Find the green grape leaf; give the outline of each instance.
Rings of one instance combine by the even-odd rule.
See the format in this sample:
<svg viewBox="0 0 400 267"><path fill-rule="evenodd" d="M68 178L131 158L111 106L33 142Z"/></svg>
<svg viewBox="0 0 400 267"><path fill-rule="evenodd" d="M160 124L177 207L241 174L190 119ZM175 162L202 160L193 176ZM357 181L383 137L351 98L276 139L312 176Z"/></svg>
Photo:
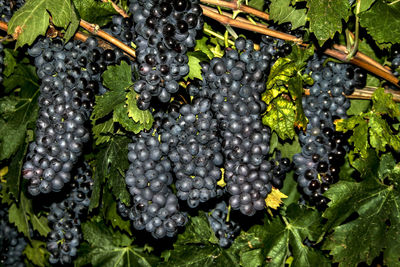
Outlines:
<svg viewBox="0 0 400 267"><path fill-rule="evenodd" d="M9 77L14 71L17 65L17 63L16 59L13 55L13 54L12 50L8 49L4 49L4 67L3 74L5 77Z"/></svg>
<svg viewBox="0 0 400 267"><path fill-rule="evenodd" d="M304 245L303 243L306 238L310 240L315 241L322 233L320 216L318 212L311 209L307 209L296 204L291 204L287 209L287 213L283 220L277 216L271 220L265 219L265 225L256 225L250 228L247 234L253 234L256 238L251 244L252 250L257 250L261 249L263 257L268 266L284 266L289 256L292 255L293 259L291 266L295 267L314 266L331 266L328 259L324 257L322 253Z"/></svg>
<svg viewBox="0 0 400 267"><path fill-rule="evenodd" d="M84 238L89 244L85 250L85 254L80 256L75 262L76 266L83 266L89 264L92 266L112 266L117 267L119 266L124 267L129 266L152 267L158 262L158 258L146 252L144 248L132 245L132 239L129 237L117 231L112 231L101 222L91 222L89 221L82 224L82 230Z"/></svg>
<svg viewBox="0 0 400 267"><path fill-rule="evenodd" d="M129 220L125 220L121 218L117 211L117 203L110 193L107 191L104 192L103 203L103 208L104 216L103 216L106 220L107 222L111 223L111 226L115 229L117 228L131 235L132 234L131 229L131 225Z"/></svg>
<svg viewBox="0 0 400 267"><path fill-rule="evenodd" d="M303 26L306 24L306 9L297 9L291 5L291 0L272 0L269 6L269 11L270 19L280 24L288 22L292 24L292 30Z"/></svg>
<svg viewBox="0 0 400 267"><path fill-rule="evenodd" d="M8 34L10 34L17 39L16 48L20 47L26 44L31 45L36 38L40 35L45 35L47 29L49 25L50 14L52 16L52 20L55 26L61 27L67 30L65 37L66 41L71 37L78 27L79 21L75 13L74 9L70 0L29 0L18 10L17 10L9 22L8 26Z"/></svg>
<svg viewBox="0 0 400 267"><path fill-rule="evenodd" d="M106 71L102 74L103 82L104 86L113 91L120 91L125 90L129 88L133 85L132 78L131 67L124 61L122 61L120 65L110 66L108 66Z"/></svg>
<svg viewBox="0 0 400 267"><path fill-rule="evenodd" d="M130 139L126 137L120 137L114 136L109 142L104 145L97 154L96 158L93 178L94 182L89 210L90 211L99 206L101 193L103 185L107 181L108 186L110 187L114 196L125 204L129 204L130 198L125 185L124 178L124 173L129 164L127 158L127 147L130 141Z"/></svg>
<svg viewBox="0 0 400 267"><path fill-rule="evenodd" d="M185 231L180 235L179 235L177 240L174 244L174 249L171 250L164 254L165 261L158 266L178 266L176 267L191 266L239 266L239 259L238 255L239 250L236 250L237 253L233 253L232 250L225 250L221 248L216 243L215 237L208 223L208 221L204 212L200 212L200 216L192 217L187 225L186 224ZM196 251L196 256L193 258L193 251Z"/></svg>
<svg viewBox="0 0 400 267"><path fill-rule="evenodd" d="M265 4L264 0L249 0L248 5L249 6L261 11L265 10L264 9L264 6Z"/></svg>
<svg viewBox="0 0 400 267"><path fill-rule="evenodd" d="M361 13L369 9L371 6L376 0L363 0L361 1L360 2L360 13Z"/></svg>
<svg viewBox="0 0 400 267"><path fill-rule="evenodd" d="M324 44L327 40L333 37L337 32L341 32L342 28L342 20L347 21L350 14L349 9L349 4L348 0L311 0L306 2L309 9L307 17L310 22L310 31L314 33L320 45Z"/></svg>
<svg viewBox="0 0 400 267"><path fill-rule="evenodd" d="M365 100L351 99L350 101L351 105L349 109L347 111L347 115L351 116L354 115L360 115L360 114L365 112L370 108L371 102L370 100Z"/></svg>
<svg viewBox="0 0 400 267"><path fill-rule="evenodd" d="M368 154L367 150L371 147L377 151L375 152L386 151L387 145L397 151L400 151L400 137L391 127L387 121L383 119L381 115L388 115L393 118L400 116L400 111L397 105L393 100L391 94L385 94L383 88L378 88L374 93L372 97L373 103L372 110L364 112L346 119L341 119L335 121L337 131L346 132L352 129L353 133L349 139L349 143L354 144L354 152L359 154L365 158Z"/></svg>
<svg viewBox="0 0 400 267"><path fill-rule="evenodd" d="M139 123L135 123L133 119L128 116L128 111L127 106L123 103L114 107L113 120L114 122L118 122L122 126L128 131L133 132L136 134L138 133L145 128L145 126ZM149 126L148 129L150 129L152 125L148 124L147 126Z"/></svg>
<svg viewBox="0 0 400 267"><path fill-rule="evenodd" d="M126 96L126 94L124 90L117 90L113 91L107 91L105 94L101 95L95 97L95 105L91 116L92 120L92 124L93 123L97 120L111 113L115 108L118 105L125 102Z"/></svg>
<svg viewBox="0 0 400 267"><path fill-rule="evenodd" d="M99 145L106 142L110 141L112 135L114 131L114 123L112 119L110 119L102 123L97 123L92 127L92 131L95 139L96 145Z"/></svg>
<svg viewBox="0 0 400 267"><path fill-rule="evenodd" d="M201 39L196 40L196 45L194 49L196 51L200 51L204 53L208 56L209 59L212 59L214 56L213 52L212 52L207 44L207 41L210 39L206 37L202 37Z"/></svg>
<svg viewBox="0 0 400 267"><path fill-rule="evenodd" d="M270 73L268 77L267 85L267 89L262 96L262 100L268 104L275 98L279 95L284 92L288 92L286 86L290 78L294 75L295 71L295 67L294 63L290 59L281 57L277 60L272 67Z"/></svg>
<svg viewBox="0 0 400 267"><path fill-rule="evenodd" d="M362 27L366 28L368 32L378 44L394 44L400 42L400 30L397 26L400 22L400 3L386 3L381 0L377 0L368 11L366 11L360 14L360 23Z"/></svg>
<svg viewBox="0 0 400 267"><path fill-rule="evenodd" d="M11 75L7 77L4 77L3 85L6 93L10 92L16 88L21 88L25 89L21 91L21 97L27 98L31 97L33 93L37 91L39 87L38 78L36 74L36 69L34 66L26 64L30 62L25 60L21 60L17 65Z"/></svg>
<svg viewBox="0 0 400 267"><path fill-rule="evenodd" d="M10 207L8 217L9 215L9 221L14 224L17 228L19 232L23 233L26 237L30 239L30 225L32 225L33 230L36 230L40 235L45 237L51 231L48 225L47 218L44 216L36 215L32 207L32 201L22 194L20 196L20 202L17 204L15 203Z"/></svg>
<svg viewBox="0 0 400 267"><path fill-rule="evenodd" d="M303 80L301 76L297 75L289 79L288 84L288 89L292 98L295 102L295 116L294 125L299 128L303 128L305 131L308 121L307 117L305 116L302 104L303 86Z"/></svg>
<svg viewBox="0 0 400 267"><path fill-rule="evenodd" d="M46 243L42 241L37 240L33 240L29 243L28 243L23 252L27 259L35 265L33 266L38 266L43 267L47 266L47 258L49 253L47 250Z"/></svg>
<svg viewBox="0 0 400 267"><path fill-rule="evenodd" d="M369 265L384 249L384 264L396 262L398 264L399 258L399 254L392 249L400 247L400 243L398 239L392 236L399 236L400 216L398 209L400 205L400 195L397 189L382 183L375 176L381 176L380 180L395 170L389 171L385 170L385 173L380 173L383 168L366 173L367 177L361 182L349 181L341 181L330 188L325 194L330 200L328 207L323 216L328 220L328 224L335 225L333 233L326 239L323 245L323 249L329 250L335 262L339 262L344 266L355 266L361 262L365 262ZM358 214L355 219L347 220L354 213ZM386 162L389 158L385 157L382 162Z"/></svg>
<svg viewBox="0 0 400 267"><path fill-rule="evenodd" d="M202 80L201 69L201 67L199 63L202 61L209 61L209 57L204 53L201 51L196 51L192 52L187 52L188 60L189 72L187 76L184 77L185 81L189 79L193 80L196 78Z"/></svg>
<svg viewBox="0 0 400 267"><path fill-rule="evenodd" d="M390 93L385 93L383 88L378 88L374 93L372 97L373 106L373 110L377 113L383 114L387 114L392 118L394 118L400 116L400 109L398 105L393 100L393 95Z"/></svg>
<svg viewBox="0 0 400 267"><path fill-rule="evenodd" d="M276 132L281 139L287 139L285 138L293 139L296 135L294 128L295 116L295 111L294 113L295 108L294 104L283 97L279 97L274 99L268 107L266 112L263 116L262 120L263 124L268 125L272 130Z"/></svg>
<svg viewBox="0 0 400 267"><path fill-rule="evenodd" d="M12 158L12 159L9 166L8 167L8 171L5 177L10 194L18 201L21 188L21 180L22 168L27 150L28 148L28 142L25 143L25 144L19 147L19 148Z"/></svg>
<svg viewBox="0 0 400 267"><path fill-rule="evenodd" d="M126 101L128 112L128 116L132 118L135 122L142 124L144 124L146 129L148 129L152 126L154 119L150 110L144 110L146 111L140 110L137 106L137 100L138 96L136 92L134 90L130 90L127 95L126 97L127 97Z"/></svg>
<svg viewBox="0 0 400 267"><path fill-rule="evenodd" d="M38 102L39 89L36 93L29 98L3 97L0 101L0 132L2 133L0 136L0 160L2 160L10 157L18 150L19 146L24 143L27 129L34 127L29 127L29 124L35 124L38 113L38 107L37 100Z"/></svg>
<svg viewBox="0 0 400 267"><path fill-rule="evenodd" d="M112 3L108 2L102 2L100 3L94 0L73 0L74 5L76 8L80 16L80 18L90 22L91 23L99 25L101 27L105 25L111 21L112 15L116 15L119 13L113 8Z"/></svg>

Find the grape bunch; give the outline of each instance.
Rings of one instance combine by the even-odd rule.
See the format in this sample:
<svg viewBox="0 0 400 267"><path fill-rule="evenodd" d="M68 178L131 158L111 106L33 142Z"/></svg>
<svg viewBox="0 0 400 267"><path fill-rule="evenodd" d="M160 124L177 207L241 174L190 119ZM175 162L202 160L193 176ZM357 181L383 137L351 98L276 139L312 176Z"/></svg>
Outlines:
<svg viewBox="0 0 400 267"><path fill-rule="evenodd" d="M283 183L287 173L291 171L292 169L292 164L291 164L289 159L287 158L281 158L281 154L278 150L275 158L270 160L270 164L272 165L272 169L273 177L271 181L272 186L278 189L280 189L283 187Z"/></svg>
<svg viewBox="0 0 400 267"><path fill-rule="evenodd" d="M119 15L114 15L112 18L112 23L108 27L104 28L104 31L116 37L116 38L124 43L129 46L131 45L135 38L135 28L131 18L124 18L123 16Z"/></svg>
<svg viewBox="0 0 400 267"><path fill-rule="evenodd" d="M201 14L202 10L197 1L179 0L168 1L164 0L130 0L130 10L133 15L133 19L135 24L135 37L134 41L137 46L136 50L138 67L138 71L140 78L134 85L135 91L140 94L138 101L138 107L143 110L148 109L152 98L157 97L162 102L168 102L173 94L177 92L179 88L178 81L189 73L188 58L186 54L187 50L195 46L195 38L198 30L202 29L203 23Z"/></svg>
<svg viewBox="0 0 400 267"><path fill-rule="evenodd" d="M27 244L24 238L18 233L17 229L8 222L8 210L5 206L0 209L0 265L2 266L21 267L25 266L22 254Z"/></svg>
<svg viewBox="0 0 400 267"><path fill-rule="evenodd" d="M25 1L26 0L12 0L14 1L6 0L0 0L0 16L1 14L0 20L5 22L9 22L15 11L17 10L24 5Z"/></svg>
<svg viewBox="0 0 400 267"><path fill-rule="evenodd" d="M211 111L211 100L204 98L196 98L191 105L187 104L182 106L178 112L169 120L165 120L162 130L161 137L161 142L169 144L170 150L168 156L173 165L173 172L177 180L175 184L178 198L182 200L186 200L190 208L194 208L198 206L200 202L205 202L212 198L222 194L222 189L217 188L217 182L221 177L221 168L223 164L223 156L221 152L221 146L218 136L218 124Z"/></svg>
<svg viewBox="0 0 400 267"><path fill-rule="evenodd" d="M125 181L131 195L133 205L129 209L121 204L118 208L121 214L127 213L135 229L140 230L145 230L151 233L154 238L173 237L177 232L177 228L186 224L187 220L186 215L179 211L179 205L177 197L168 186L174 181L171 172L172 168L171 163L167 156L169 152L169 145L160 143L157 135L153 136L149 133L142 132L138 137L134 137L133 143L129 144L129 149L128 158L131 163L126 173Z"/></svg>
<svg viewBox="0 0 400 267"><path fill-rule="evenodd" d="M271 165L267 159L269 148L270 129L262 124L260 115L266 111L266 105L261 99L261 95L266 89L265 85L266 75L269 65L270 55L262 51L254 51L254 45L252 41L238 38L235 43L237 50L227 50L222 58L213 58L209 64L203 64L202 70L203 81L200 86L190 86L189 93L195 96L211 98L211 109L215 114L220 130L222 150L224 157L224 178L227 185L227 190L231 195L229 202L233 210L240 210L244 215L253 216L257 210L265 209L265 199L273 187L271 183L272 175Z"/></svg>
<svg viewBox="0 0 400 267"><path fill-rule="evenodd" d="M350 101L344 96L351 94L356 87L362 87L365 83L365 74L359 69L346 64L340 64L332 62L328 62L323 67L324 57L320 58L316 55L310 60L306 70L314 80L314 84L310 88L310 95L303 97L302 102L305 114L309 121L307 128L305 133L300 133L299 138L302 149L301 153L297 154L293 157L293 161L296 167L296 172L298 176L297 180L305 199L310 200L310 203L321 209L325 209L328 199L322 195L329 187L329 185L337 181L339 173L339 168L344 162L344 158L347 151L347 139L345 135L341 133L335 132L333 121L339 118L345 118L347 109L350 107Z"/></svg>
<svg viewBox="0 0 400 267"><path fill-rule="evenodd" d="M52 229L47 238L47 247L50 254L49 262L52 264L70 264L75 256L76 256L81 237L81 231L80 229L81 219L87 215L87 210L90 204L90 197L93 185L91 170L88 164L84 163L82 167L77 168L77 174L70 186L70 190L65 199L59 203L53 203L50 208L48 219Z"/></svg>
<svg viewBox="0 0 400 267"><path fill-rule="evenodd" d="M35 197L41 193L59 192L71 178L70 172L82 153L83 147L90 138L86 125L90 116L94 101L94 94L103 93L107 90L100 84L101 74L109 64L114 64L118 54L112 50L103 50L97 47L97 42L95 38L88 38L87 42L73 41L64 44L60 39L54 39L42 38L37 41L34 46L27 51L34 59L38 75L41 80L39 103L39 116L37 120L35 135L35 141L30 144L26 162L23 167L23 177L29 180L28 192Z"/></svg>
<svg viewBox="0 0 400 267"><path fill-rule="evenodd" d="M226 248L230 246L234 240L234 239L240 232L240 226L236 223L232 221L226 221L228 213L228 208L226 203L223 201L218 203L214 209L210 211L211 214L207 216L210 225L215 235L219 241L220 247Z"/></svg>

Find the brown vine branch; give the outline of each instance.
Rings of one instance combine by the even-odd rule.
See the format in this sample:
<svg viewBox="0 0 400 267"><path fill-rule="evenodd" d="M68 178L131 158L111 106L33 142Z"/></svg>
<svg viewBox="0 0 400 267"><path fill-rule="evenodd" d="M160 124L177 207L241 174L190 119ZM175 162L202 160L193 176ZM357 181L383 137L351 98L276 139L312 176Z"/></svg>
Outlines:
<svg viewBox="0 0 400 267"><path fill-rule="evenodd" d="M271 36L277 38L294 42L299 43L303 42L302 41L302 40L294 36L284 33L270 29L268 27L261 25L255 25L250 22L239 21L224 15L218 14L206 8L207 9L203 9L203 13L204 15L213 19L219 22L224 25L229 25L234 27L256 32Z"/></svg>
<svg viewBox="0 0 400 267"><path fill-rule="evenodd" d="M229 8L233 10L239 10L249 14L251 14L266 20L269 20L269 14L266 13L253 8L242 4L238 5L236 1L232 2L217 0L200 0L200 2L207 4L215 5L217 6Z"/></svg>
<svg viewBox="0 0 400 267"><path fill-rule="evenodd" d="M386 72L391 74L391 71L387 69L379 63L373 59L367 56L361 52L357 52L355 56L357 58L366 62L367 63L372 65ZM347 48L346 47L342 45L335 44L334 43L333 48L342 52L345 53L347 52Z"/></svg>
<svg viewBox="0 0 400 267"><path fill-rule="evenodd" d="M8 24L6 22L0 21L0 29L6 32L8 31Z"/></svg>
<svg viewBox="0 0 400 267"><path fill-rule="evenodd" d="M136 53L134 49L128 46L116 38L101 30L99 26L95 24L92 24L81 19L80 22L80 26L82 27L91 33L98 36L112 44L121 49L133 57L136 57Z"/></svg>
<svg viewBox="0 0 400 267"><path fill-rule="evenodd" d="M102 2L107 3L111 3L113 7L119 14L125 18L128 18L129 16L126 12L111 0L102 0Z"/></svg>

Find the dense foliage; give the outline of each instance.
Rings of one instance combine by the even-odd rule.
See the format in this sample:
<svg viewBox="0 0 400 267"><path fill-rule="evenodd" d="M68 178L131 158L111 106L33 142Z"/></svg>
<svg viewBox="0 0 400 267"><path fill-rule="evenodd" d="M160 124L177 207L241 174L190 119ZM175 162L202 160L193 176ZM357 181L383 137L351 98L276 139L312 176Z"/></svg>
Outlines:
<svg viewBox="0 0 400 267"><path fill-rule="evenodd" d="M323 0L251 0L225 1L203 0L103 0L0 0L0 240L1 266L286 266L354 266L361 265L400 266L400 133L399 78L400 68L400 2L396 0Z"/></svg>

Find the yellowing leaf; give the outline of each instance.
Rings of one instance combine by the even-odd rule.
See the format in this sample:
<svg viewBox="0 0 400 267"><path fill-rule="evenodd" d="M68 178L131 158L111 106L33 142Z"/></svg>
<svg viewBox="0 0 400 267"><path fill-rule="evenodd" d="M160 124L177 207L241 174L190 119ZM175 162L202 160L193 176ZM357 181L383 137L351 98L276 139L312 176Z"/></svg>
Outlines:
<svg viewBox="0 0 400 267"><path fill-rule="evenodd" d="M277 189L273 187L271 192L267 197L265 200L266 206L276 210L283 202L282 199L288 197Z"/></svg>

